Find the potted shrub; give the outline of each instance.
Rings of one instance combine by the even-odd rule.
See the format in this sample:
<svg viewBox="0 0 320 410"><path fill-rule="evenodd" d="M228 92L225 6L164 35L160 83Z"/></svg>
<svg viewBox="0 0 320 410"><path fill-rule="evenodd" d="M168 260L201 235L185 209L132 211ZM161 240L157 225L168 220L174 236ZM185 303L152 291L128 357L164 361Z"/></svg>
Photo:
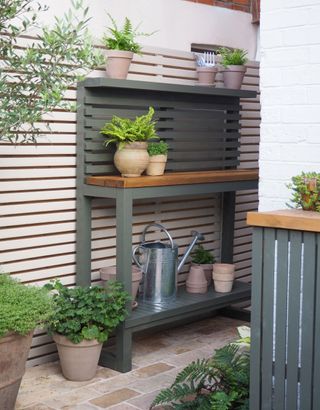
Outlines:
<svg viewBox="0 0 320 410"><path fill-rule="evenodd" d="M158 142L153 142L149 143L147 149L149 156L149 163L146 171L147 175L154 176L163 175L167 161L168 145L165 141L160 141Z"/></svg>
<svg viewBox="0 0 320 410"><path fill-rule="evenodd" d="M303 171L301 174L296 176L292 177L292 182L286 186L293 190L293 195L291 201L296 208L302 208L303 210L320 212L320 173L312 172L305 173Z"/></svg>
<svg viewBox="0 0 320 410"><path fill-rule="evenodd" d="M38 287L24 285L14 280L9 275L1 274L0 277L0 409L12 410L15 406L16 399L22 378L25 371L25 365L30 347L34 329L44 323L48 318L51 312L51 299L45 289Z"/></svg>
<svg viewBox="0 0 320 410"><path fill-rule="evenodd" d="M210 285L212 280L212 276L213 264L215 263L215 259L212 253L204 248L202 245L198 245L196 249L191 253L192 259L192 264L194 265L198 265L203 269L208 285Z"/></svg>
<svg viewBox="0 0 320 410"><path fill-rule="evenodd" d="M103 42L107 49L106 54L106 73L109 78L120 79L126 79L134 53L141 54L141 46L136 42L136 38L140 36L149 36L154 33L142 33L138 31L140 25L134 28L130 20L126 16L123 27L119 28L110 14L108 14L112 25L108 29L109 33L104 35Z"/></svg>
<svg viewBox="0 0 320 410"><path fill-rule="evenodd" d="M100 132L107 137L105 144L106 148L111 143L115 143L117 146L117 150L114 156L114 164L123 177L136 177L141 175L145 170L149 162L149 155L147 151L147 141L151 139L158 138L155 127L156 122L152 120L154 113L153 107L149 107L148 113L137 117L133 120L126 118L122 118L114 116L111 121L106 123Z"/></svg>
<svg viewBox="0 0 320 410"><path fill-rule="evenodd" d="M53 297L53 307L54 311L50 318L48 329L57 345L62 371L65 378L74 381L82 381L92 379L95 375L103 342L105 342L110 334L126 317L126 303L130 298L126 291L124 292L122 286L119 282L109 282L107 290L100 286L67 288L58 281L51 284L46 285L50 290L54 290Z"/></svg>
<svg viewBox="0 0 320 410"><path fill-rule="evenodd" d="M224 68L222 69L223 75L224 84L225 88L236 89L240 89L242 84L246 69L245 65L247 61L247 51L242 49L236 49L232 50L227 48L220 48L219 52L222 57L221 62Z"/></svg>
<svg viewBox="0 0 320 410"><path fill-rule="evenodd" d="M232 289L235 276L235 265L233 264L221 263L214 263L213 266L212 279L213 277L215 291L221 293L226 293L231 292Z"/></svg>

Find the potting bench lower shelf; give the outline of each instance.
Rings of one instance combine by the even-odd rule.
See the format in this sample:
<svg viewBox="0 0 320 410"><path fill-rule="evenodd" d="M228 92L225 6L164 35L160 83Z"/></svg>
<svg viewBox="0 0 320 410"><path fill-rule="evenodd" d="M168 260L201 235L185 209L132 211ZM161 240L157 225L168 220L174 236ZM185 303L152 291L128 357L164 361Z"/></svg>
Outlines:
<svg viewBox="0 0 320 410"><path fill-rule="evenodd" d="M258 183L258 171L250 169L232 169L211 171L168 173L160 177L143 176L138 178L123 178L119 176L88 176L84 179L78 179L77 200L77 243L76 247L77 263L77 285L89 285L91 281L91 203L93 198L111 198L115 200L116 210L116 255L117 277L124 285L125 290L131 292L132 238L132 213L134 200L144 198L148 199L194 195L203 195L221 192L223 196L222 228L221 237L221 261L225 263L233 263L233 248L235 201L235 191L257 189ZM132 333L141 330L197 316L244 300L250 298L250 285L243 283L236 283L232 292L227 294L217 294L211 289L206 295L196 295L188 294L180 288L177 300L161 308L141 301L137 310L130 313L129 317L117 328L116 343L116 354L112 361L104 350L101 356L100 364L112 367L123 372L131 370L131 361Z"/></svg>

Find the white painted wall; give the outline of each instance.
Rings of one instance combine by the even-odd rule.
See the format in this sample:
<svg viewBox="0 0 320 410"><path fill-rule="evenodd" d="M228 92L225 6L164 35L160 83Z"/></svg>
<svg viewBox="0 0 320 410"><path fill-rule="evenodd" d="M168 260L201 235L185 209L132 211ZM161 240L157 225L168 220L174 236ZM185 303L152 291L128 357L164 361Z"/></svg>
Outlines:
<svg viewBox="0 0 320 410"><path fill-rule="evenodd" d="M141 39L142 44L179 50L190 51L191 43L221 45L248 49L250 58L255 57L256 47L256 26L251 23L251 15L247 13L180 0L85 0L89 6L92 19L89 26L91 31L95 38L100 39L109 23L107 11L118 21L122 22L125 16L129 17L135 25L142 21L141 31L150 32L158 30L153 36ZM41 19L46 23L53 22L53 15L60 15L69 8L70 4L69 0L40 0L41 4L46 4L51 8Z"/></svg>
<svg viewBox="0 0 320 410"><path fill-rule="evenodd" d="M315 171L320 172L320 0L262 0L261 23L261 91L262 113L260 156L260 184L259 188L260 210L269 210L283 208L291 195L285 186L291 177L304 171Z"/></svg>

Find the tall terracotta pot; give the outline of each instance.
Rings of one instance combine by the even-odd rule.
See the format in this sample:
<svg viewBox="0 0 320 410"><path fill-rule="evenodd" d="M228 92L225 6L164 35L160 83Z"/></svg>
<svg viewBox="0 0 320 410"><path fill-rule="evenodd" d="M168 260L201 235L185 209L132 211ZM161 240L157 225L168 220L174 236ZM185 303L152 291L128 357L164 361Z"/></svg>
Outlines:
<svg viewBox="0 0 320 410"><path fill-rule="evenodd" d="M133 56L133 52L129 51L117 50L106 50L106 71L107 77L114 79L126 79L128 74L129 69Z"/></svg>
<svg viewBox="0 0 320 410"><path fill-rule="evenodd" d="M59 334L55 333L52 338L56 343L58 350L62 372L65 378L72 381L85 381L90 380L95 376L102 347L102 343L100 343L96 340L84 340L76 345L64 336Z"/></svg>
<svg viewBox="0 0 320 410"><path fill-rule="evenodd" d="M128 143L121 149L118 148L114 156L114 163L116 167L123 177L137 177L141 175L146 169L148 165L149 161L149 155L147 151L147 142L141 141L143 142L136 142Z"/></svg>
<svg viewBox="0 0 320 410"><path fill-rule="evenodd" d="M224 87L230 89L240 89L242 84L247 67L246 67L242 65L231 65L227 67L225 67L222 71L223 73Z"/></svg>
<svg viewBox="0 0 320 410"><path fill-rule="evenodd" d="M21 381L22 378L25 372L25 365L28 355L32 339L33 331L28 334L29 335L23 336L13 333L12 333L0 338L0 410L12 410L15 408L15 404Z"/></svg>

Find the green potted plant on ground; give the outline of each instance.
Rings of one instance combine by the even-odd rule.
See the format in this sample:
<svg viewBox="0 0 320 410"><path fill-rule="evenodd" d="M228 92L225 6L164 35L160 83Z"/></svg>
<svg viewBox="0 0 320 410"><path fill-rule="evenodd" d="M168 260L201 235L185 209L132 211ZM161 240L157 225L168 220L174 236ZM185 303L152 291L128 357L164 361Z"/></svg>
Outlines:
<svg viewBox="0 0 320 410"><path fill-rule="evenodd" d="M136 177L141 175L147 168L149 161L149 155L147 151L147 141L157 138L156 129L156 121L153 121L154 109L150 106L148 113L144 115L138 116L133 120L126 118L122 118L115 116L112 118L111 122L107 122L101 130L100 133L107 136L105 143L106 147L111 143L115 143L117 146L117 150L114 156L114 164L123 177Z"/></svg>
<svg viewBox="0 0 320 410"><path fill-rule="evenodd" d="M200 266L203 269L208 285L210 285L212 280L212 275L213 265L215 262L215 258L213 254L209 250L205 249L202 245L198 245L196 249L191 253L192 261L192 265Z"/></svg>
<svg viewBox="0 0 320 410"><path fill-rule="evenodd" d="M223 70L222 68L224 84L225 88L234 89L240 89L241 87L246 70L247 69L245 65L247 61L247 51L242 49L236 49L232 50L227 48L220 48L218 53L222 56L221 63L223 66Z"/></svg>
<svg viewBox="0 0 320 410"><path fill-rule="evenodd" d="M168 145L165 141L160 141L158 142L152 142L148 144L148 149L147 149L149 156L149 163L146 171L147 175L152 176L156 176L163 175L167 161Z"/></svg>
<svg viewBox="0 0 320 410"><path fill-rule="evenodd" d="M312 172L302 172L301 174L296 176L292 177L292 182L286 186L293 191L293 195L291 201L294 205L294 207L299 208L301 207L303 210L320 212L320 173ZM288 206L292 207L291 205Z"/></svg>
<svg viewBox="0 0 320 410"><path fill-rule="evenodd" d="M62 371L63 375L68 379L74 381L82 381L92 379L95 375L103 343L107 340L110 334L126 317L126 303L130 298L127 292L123 291L122 285L118 282L109 282L107 290L100 286L67 288L58 281L51 284L45 285L48 289L53 290L53 313L50 318L48 329L57 345Z"/></svg>
<svg viewBox="0 0 320 410"><path fill-rule="evenodd" d="M126 16L123 27L119 28L110 14L108 14L111 21L111 27L107 28L109 33L104 35L103 42L107 49L106 54L106 73L109 78L120 79L126 79L134 53L141 54L141 46L136 40L137 37L142 36L149 36L154 33L142 33L138 31L140 25L134 28L130 20Z"/></svg>
<svg viewBox="0 0 320 410"><path fill-rule="evenodd" d="M51 312L51 299L45 289L38 287L24 285L14 280L9 276L4 274L0 274L0 409L13 410L15 405L16 399L22 378L25 371L25 365L30 347L34 329L42 325L48 318Z"/></svg>

